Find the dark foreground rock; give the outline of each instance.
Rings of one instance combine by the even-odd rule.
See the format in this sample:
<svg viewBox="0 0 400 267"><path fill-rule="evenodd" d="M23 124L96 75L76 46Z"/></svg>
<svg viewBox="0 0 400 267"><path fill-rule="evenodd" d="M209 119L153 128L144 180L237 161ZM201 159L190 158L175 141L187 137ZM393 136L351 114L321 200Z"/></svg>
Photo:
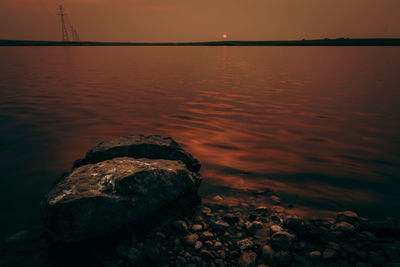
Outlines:
<svg viewBox="0 0 400 267"><path fill-rule="evenodd" d="M47 195L42 202L41 207L45 226L53 239L63 241L72 242L148 229L155 225L162 223L167 219L189 210L197 204L198 200L197 192L201 179L192 167L199 162L194 159L170 138L164 138L157 136L129 136L103 143L90 150L87 154L87 160L85 164L75 168L62 179L58 183ZM125 156L133 156L138 157L147 156L151 158L133 158ZM91 164L87 162L98 162Z"/></svg>

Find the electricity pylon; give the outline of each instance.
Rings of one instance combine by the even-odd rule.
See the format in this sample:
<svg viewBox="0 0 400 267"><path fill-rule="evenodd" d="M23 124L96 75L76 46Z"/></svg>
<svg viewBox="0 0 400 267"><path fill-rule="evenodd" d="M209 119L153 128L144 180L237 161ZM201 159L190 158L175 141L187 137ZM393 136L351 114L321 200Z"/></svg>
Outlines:
<svg viewBox="0 0 400 267"><path fill-rule="evenodd" d="M61 17L61 21L62 37L62 41L69 41L68 33L66 27L64 17L68 14L66 14L64 9L62 5L59 5L58 9L59 11L58 15Z"/></svg>

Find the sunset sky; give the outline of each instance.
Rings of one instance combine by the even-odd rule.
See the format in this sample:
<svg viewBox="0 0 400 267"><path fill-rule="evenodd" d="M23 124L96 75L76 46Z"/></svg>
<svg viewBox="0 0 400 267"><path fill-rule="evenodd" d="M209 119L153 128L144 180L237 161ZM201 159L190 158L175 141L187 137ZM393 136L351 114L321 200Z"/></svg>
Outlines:
<svg viewBox="0 0 400 267"><path fill-rule="evenodd" d="M400 0L256 0L203 0L199 1L189 0L60 0L0 0L0 39L58 40L61 38L59 18L55 15L58 4L63 4L68 14L68 19L77 29L82 40L95 41L130 41L137 42L204 41L221 40L224 33L228 40L278 40L350 37L400 37Z"/></svg>

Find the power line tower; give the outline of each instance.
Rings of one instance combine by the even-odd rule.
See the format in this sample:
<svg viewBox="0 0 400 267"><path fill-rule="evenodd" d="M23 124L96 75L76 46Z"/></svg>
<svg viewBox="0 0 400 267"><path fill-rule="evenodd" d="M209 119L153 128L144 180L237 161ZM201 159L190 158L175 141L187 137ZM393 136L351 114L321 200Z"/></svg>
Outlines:
<svg viewBox="0 0 400 267"><path fill-rule="evenodd" d="M67 29L66 27L64 18L67 14L66 15L65 10L61 4L58 8L59 12L57 15L59 15L61 19L62 38L62 41L69 41L69 39Z"/></svg>
<svg viewBox="0 0 400 267"><path fill-rule="evenodd" d="M70 25L72 37L73 41L80 41L79 35L78 35L77 31L74 26Z"/></svg>

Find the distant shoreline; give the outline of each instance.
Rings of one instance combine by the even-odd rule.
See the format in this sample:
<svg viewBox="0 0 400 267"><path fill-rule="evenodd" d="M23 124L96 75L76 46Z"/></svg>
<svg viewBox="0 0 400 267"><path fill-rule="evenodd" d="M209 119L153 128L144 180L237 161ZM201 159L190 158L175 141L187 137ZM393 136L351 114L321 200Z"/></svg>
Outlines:
<svg viewBox="0 0 400 267"><path fill-rule="evenodd" d="M400 46L400 38L379 38L359 39L340 38L336 39L301 40L285 41L221 41L199 42L170 42L148 43L122 42L97 42L81 41L77 42L73 41L69 42L55 41L43 41L21 40L0 40L0 46Z"/></svg>

